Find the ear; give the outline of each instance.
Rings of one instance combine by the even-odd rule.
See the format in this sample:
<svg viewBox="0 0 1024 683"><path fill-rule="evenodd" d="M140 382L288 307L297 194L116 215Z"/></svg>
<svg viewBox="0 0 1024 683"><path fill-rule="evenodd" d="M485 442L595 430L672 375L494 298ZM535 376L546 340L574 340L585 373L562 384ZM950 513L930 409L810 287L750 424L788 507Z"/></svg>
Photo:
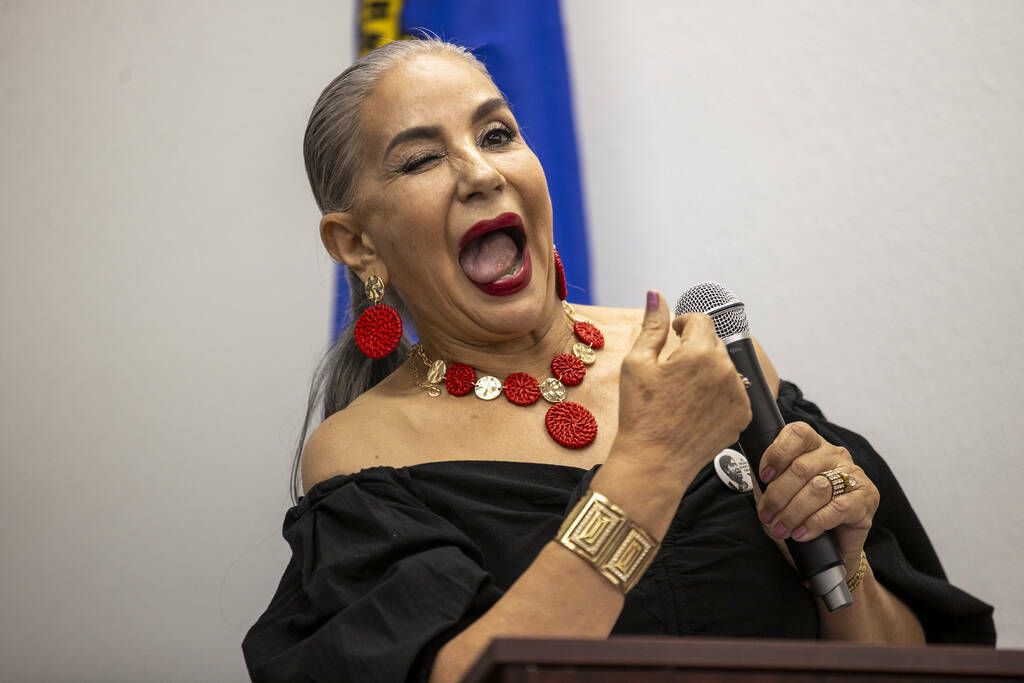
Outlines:
<svg viewBox="0 0 1024 683"><path fill-rule="evenodd" d="M332 212L323 216L320 223L320 231L321 239L328 252L334 260L347 266L363 279L374 273L388 281L386 268L382 262L369 234L363 231L350 212Z"/></svg>

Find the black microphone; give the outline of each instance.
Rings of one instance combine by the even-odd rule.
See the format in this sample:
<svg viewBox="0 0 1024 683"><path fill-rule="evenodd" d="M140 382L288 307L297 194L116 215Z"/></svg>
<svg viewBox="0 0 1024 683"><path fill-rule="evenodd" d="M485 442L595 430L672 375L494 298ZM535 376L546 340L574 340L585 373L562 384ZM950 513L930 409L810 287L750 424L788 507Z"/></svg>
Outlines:
<svg viewBox="0 0 1024 683"><path fill-rule="evenodd" d="M759 475L761 457L785 425L784 421L761 369L751 337L743 303L724 285L714 282L704 282L693 286L679 298L675 311L676 315L698 312L708 314L714 322L717 336L725 343L737 371L749 380L748 396L751 404L752 420L741 434L739 444L763 490L764 484ZM846 583L846 569L842 556L831 532L827 532L810 541L802 543L787 539L786 544L802 579L808 583L812 592L821 598L829 611L833 612L852 604L852 597Z"/></svg>

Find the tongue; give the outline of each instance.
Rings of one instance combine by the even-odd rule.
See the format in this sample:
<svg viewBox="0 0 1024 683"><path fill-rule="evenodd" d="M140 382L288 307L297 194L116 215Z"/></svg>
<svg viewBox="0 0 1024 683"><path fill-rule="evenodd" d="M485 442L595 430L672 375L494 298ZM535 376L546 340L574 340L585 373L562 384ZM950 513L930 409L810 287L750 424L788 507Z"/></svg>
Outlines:
<svg viewBox="0 0 1024 683"><path fill-rule="evenodd" d="M493 282L509 272L517 259L518 249L513 239L503 231L493 231L473 241L464 248L460 255L460 263L467 277L475 283L484 284Z"/></svg>

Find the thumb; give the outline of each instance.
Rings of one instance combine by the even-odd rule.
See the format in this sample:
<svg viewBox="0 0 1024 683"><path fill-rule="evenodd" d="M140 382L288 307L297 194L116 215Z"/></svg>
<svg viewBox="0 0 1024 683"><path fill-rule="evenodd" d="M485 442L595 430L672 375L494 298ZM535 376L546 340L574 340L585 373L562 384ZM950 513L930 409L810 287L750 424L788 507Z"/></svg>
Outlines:
<svg viewBox="0 0 1024 683"><path fill-rule="evenodd" d="M670 318L667 303L658 291L648 291L646 308L640 332L634 343L631 354L642 357L646 360L656 361L659 354L666 343L670 322Z"/></svg>

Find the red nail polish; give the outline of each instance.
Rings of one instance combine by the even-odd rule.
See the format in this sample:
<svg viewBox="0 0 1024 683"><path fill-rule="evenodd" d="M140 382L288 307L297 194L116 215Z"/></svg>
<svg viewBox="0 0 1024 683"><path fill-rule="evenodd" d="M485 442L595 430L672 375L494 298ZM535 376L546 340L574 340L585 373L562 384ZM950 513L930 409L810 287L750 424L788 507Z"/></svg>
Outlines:
<svg viewBox="0 0 1024 683"><path fill-rule="evenodd" d="M761 477L763 482L766 483L770 482L774 477L776 473L773 467L767 467L762 473Z"/></svg>
<svg viewBox="0 0 1024 683"><path fill-rule="evenodd" d="M647 291L646 307L647 311L655 311L658 307L658 294L654 291Z"/></svg>
<svg viewBox="0 0 1024 683"><path fill-rule="evenodd" d="M799 539L807 533L807 527L802 525L794 530L791 535L793 539Z"/></svg>
<svg viewBox="0 0 1024 683"><path fill-rule="evenodd" d="M787 531L786 527L783 524L779 523L772 529L772 536L776 538L780 539L786 535Z"/></svg>

